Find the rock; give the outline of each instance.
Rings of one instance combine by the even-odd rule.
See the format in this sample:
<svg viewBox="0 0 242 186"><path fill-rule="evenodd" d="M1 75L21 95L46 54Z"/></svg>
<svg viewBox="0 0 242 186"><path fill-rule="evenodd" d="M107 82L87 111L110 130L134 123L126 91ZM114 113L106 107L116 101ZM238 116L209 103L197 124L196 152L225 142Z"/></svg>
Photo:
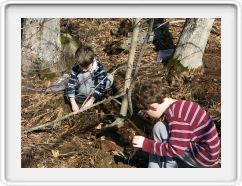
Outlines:
<svg viewBox="0 0 242 186"><path fill-rule="evenodd" d="M58 92L66 89L70 76L67 74L65 74L57 80L54 84L54 85L51 86L51 91L54 92Z"/></svg>
<svg viewBox="0 0 242 186"><path fill-rule="evenodd" d="M69 57L70 56L74 57L76 51L78 47L78 43L75 40L70 34L64 33L65 34L61 34L61 38L62 50L65 57Z"/></svg>

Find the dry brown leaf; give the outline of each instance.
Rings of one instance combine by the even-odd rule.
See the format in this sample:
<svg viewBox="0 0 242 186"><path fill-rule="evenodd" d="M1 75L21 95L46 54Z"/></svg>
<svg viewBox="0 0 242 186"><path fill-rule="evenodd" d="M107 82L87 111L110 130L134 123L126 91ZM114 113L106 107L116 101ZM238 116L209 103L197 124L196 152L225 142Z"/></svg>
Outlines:
<svg viewBox="0 0 242 186"><path fill-rule="evenodd" d="M94 163L94 158L92 157L90 157L90 161L91 165L93 165L94 167L95 161Z"/></svg>
<svg viewBox="0 0 242 186"><path fill-rule="evenodd" d="M95 128L95 129L100 130L102 127L103 123L101 123L96 127Z"/></svg>
<svg viewBox="0 0 242 186"><path fill-rule="evenodd" d="M44 83L45 87L50 87L51 83L49 80L48 81L44 81L46 82Z"/></svg>
<svg viewBox="0 0 242 186"><path fill-rule="evenodd" d="M63 135L67 133L69 131L70 127L69 125L64 125L63 129L64 127L62 134Z"/></svg>
<svg viewBox="0 0 242 186"><path fill-rule="evenodd" d="M60 154L59 151L60 150L51 150L52 155L54 158L58 158Z"/></svg>
<svg viewBox="0 0 242 186"><path fill-rule="evenodd" d="M117 144L115 142L107 140L103 140L102 143L102 149L103 149L108 152L113 151L115 151L117 148Z"/></svg>

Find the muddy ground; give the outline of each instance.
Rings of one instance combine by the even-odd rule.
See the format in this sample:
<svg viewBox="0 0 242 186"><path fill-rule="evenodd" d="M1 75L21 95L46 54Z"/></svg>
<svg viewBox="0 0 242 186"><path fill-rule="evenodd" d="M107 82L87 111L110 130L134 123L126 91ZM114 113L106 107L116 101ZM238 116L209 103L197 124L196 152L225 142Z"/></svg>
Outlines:
<svg viewBox="0 0 242 186"><path fill-rule="evenodd" d="M148 155L140 150L134 154L130 143L133 135L138 134L149 136L152 125L155 122L145 120L148 118L138 116L136 113L125 121L125 126L117 130L113 130L103 131L104 128L112 123L118 117L120 106L115 100L100 106L91 109L85 112L71 117L44 129L22 134L21 142L22 150L22 167L43 168L147 168L148 159ZM221 134L221 110L220 112L221 100L221 22L218 18L215 22L208 41L203 59L204 65L204 71L197 73L191 73L169 86L174 86L175 94L178 98L184 98L196 101L208 110L215 122L220 134ZM131 34L131 30L129 22L124 19L62 19L62 32L66 32L78 38L79 41L90 44L94 48L96 53L104 65L106 70L110 69L114 64L120 64L125 65L128 58L128 51L119 48L118 43L123 40L127 39ZM48 90L60 77L51 78L43 78L43 75L37 73L30 76L22 76L22 101L21 124L22 130L43 124L61 117L71 112L70 106L65 102L63 98L65 91L54 93ZM164 69L163 64L156 62L157 50L174 48L178 41L184 22L180 22L163 26L157 30L156 36L154 42L149 42L145 53L139 73L140 79L148 79L152 80L164 77ZM122 69L115 74L115 81L118 91L121 93L124 82L125 69ZM167 21L180 20L182 19L156 19L155 26ZM147 23L144 22L142 32L147 31ZM66 69L66 73L70 73L70 69ZM120 31L113 33L112 29ZM137 51L139 55L140 46Z"/></svg>

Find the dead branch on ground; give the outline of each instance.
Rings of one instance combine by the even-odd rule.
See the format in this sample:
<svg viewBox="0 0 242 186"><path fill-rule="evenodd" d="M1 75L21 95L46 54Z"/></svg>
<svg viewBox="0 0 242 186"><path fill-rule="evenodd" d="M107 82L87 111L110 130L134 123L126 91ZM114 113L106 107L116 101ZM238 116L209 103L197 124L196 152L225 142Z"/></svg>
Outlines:
<svg viewBox="0 0 242 186"><path fill-rule="evenodd" d="M26 133L38 130L43 129L56 123L68 118L72 116L83 112L91 108L104 103L109 102L112 100L123 96L125 94L118 94L120 95L112 96L108 97L108 98L94 104L90 106L83 108L81 108L78 112L74 113L73 112L66 115L60 118L57 118L56 120L49 122L46 123L38 126L27 129L25 129L24 128L23 133Z"/></svg>

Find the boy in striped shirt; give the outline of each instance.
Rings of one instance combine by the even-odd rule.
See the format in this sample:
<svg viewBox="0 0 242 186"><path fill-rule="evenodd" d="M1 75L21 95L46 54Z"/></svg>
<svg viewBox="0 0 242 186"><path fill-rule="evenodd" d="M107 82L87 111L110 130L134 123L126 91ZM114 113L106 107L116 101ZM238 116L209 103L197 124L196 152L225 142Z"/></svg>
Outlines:
<svg viewBox="0 0 242 186"><path fill-rule="evenodd" d="M102 63L97 59L95 57L93 50L88 46L82 46L77 49L75 56L75 60L76 60L75 64L72 68L70 77L69 81L67 85L67 95L70 101L73 112L79 111L79 107L77 102L81 102L90 94L92 94L83 107L87 107L92 105L96 101L101 99L105 91L112 86L113 82L113 77L111 74L107 74L104 70Z"/></svg>
<svg viewBox="0 0 242 186"><path fill-rule="evenodd" d="M134 100L140 108L144 108L149 117L154 118L159 118L163 115L164 120L156 123L153 129L153 140L140 136L134 136L132 141L133 147L142 148L143 151L149 153L149 163L148 167L153 168L178 168L178 162L181 162L189 167L214 167L219 163L220 147L220 141L216 127L212 119L206 111L200 106L194 102L183 100L177 100L170 97L170 93L168 88L162 88L160 82L151 83L146 81L147 82L142 82L141 86L136 86L134 93Z"/></svg>

